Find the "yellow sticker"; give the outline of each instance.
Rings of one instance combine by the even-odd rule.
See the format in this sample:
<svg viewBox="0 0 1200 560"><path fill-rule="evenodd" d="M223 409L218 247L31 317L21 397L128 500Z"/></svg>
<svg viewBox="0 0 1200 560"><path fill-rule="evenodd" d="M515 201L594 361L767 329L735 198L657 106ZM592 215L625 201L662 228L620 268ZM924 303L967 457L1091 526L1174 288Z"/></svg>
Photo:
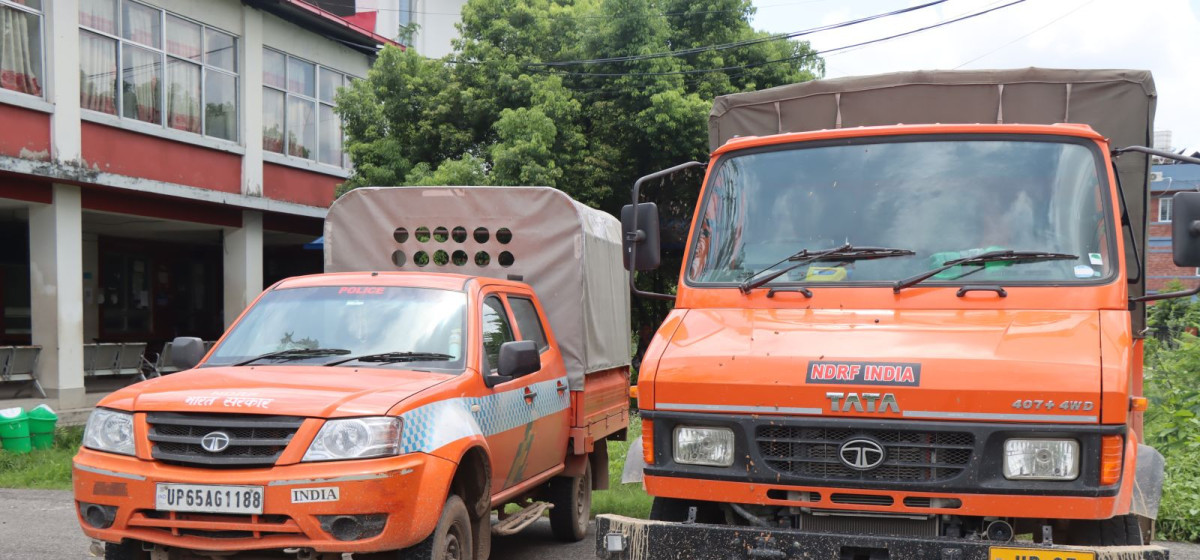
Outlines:
<svg viewBox="0 0 1200 560"><path fill-rule="evenodd" d="M1000 547L990 547L989 560L1096 560L1095 552L1061 549L1012 548Z"/></svg>

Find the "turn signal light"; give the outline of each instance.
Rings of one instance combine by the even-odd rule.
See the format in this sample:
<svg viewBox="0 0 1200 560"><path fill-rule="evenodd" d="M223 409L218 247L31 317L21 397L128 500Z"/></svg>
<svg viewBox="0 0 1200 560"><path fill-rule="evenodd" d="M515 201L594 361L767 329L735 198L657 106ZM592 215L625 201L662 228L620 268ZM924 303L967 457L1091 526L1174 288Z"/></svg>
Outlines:
<svg viewBox="0 0 1200 560"><path fill-rule="evenodd" d="M1123 455L1123 437L1119 435L1102 436L1100 472L1100 486L1106 486L1115 484L1120 481Z"/></svg>
<svg viewBox="0 0 1200 560"><path fill-rule="evenodd" d="M1148 398L1144 397L1131 397L1130 402L1130 410L1135 412L1146 411L1148 408Z"/></svg>
<svg viewBox="0 0 1200 560"><path fill-rule="evenodd" d="M642 419L642 434L643 456L645 464L650 465L654 465L654 448L653 421L648 419Z"/></svg>
<svg viewBox="0 0 1200 560"><path fill-rule="evenodd" d="M632 399L637 399L639 394L638 385L634 385L629 387L628 392L628 396Z"/></svg>

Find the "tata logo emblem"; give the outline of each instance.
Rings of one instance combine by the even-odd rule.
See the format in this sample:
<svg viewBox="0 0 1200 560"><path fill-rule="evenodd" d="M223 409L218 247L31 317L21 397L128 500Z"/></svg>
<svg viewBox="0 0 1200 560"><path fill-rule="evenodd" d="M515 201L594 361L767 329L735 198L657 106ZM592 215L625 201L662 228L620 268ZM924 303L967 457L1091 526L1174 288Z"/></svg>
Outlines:
<svg viewBox="0 0 1200 560"><path fill-rule="evenodd" d="M839 457L846 466L853 469L863 471L875 469L883 463L886 457L886 451L880 443L869 439L861 438L855 438L843 443L839 449Z"/></svg>
<svg viewBox="0 0 1200 560"><path fill-rule="evenodd" d="M220 453L230 446L230 436L224 432L216 431L203 436L201 440L201 447L206 451L210 453Z"/></svg>

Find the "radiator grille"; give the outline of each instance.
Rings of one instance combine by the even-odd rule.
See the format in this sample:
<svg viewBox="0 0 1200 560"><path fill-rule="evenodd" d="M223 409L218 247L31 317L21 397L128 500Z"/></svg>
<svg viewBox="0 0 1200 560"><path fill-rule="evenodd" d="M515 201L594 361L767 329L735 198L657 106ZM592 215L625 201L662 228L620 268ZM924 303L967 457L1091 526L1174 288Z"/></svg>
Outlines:
<svg viewBox="0 0 1200 560"><path fill-rule="evenodd" d="M148 439L152 442L152 456L156 459L165 462L212 468L231 466L269 466L274 464L304 421L299 417L215 414L151 413L146 416L149 427ZM207 452L201 445L202 438L214 432L221 432L229 437L229 446L220 452Z"/></svg>
<svg viewBox="0 0 1200 560"><path fill-rule="evenodd" d="M811 513L805 513L800 516L799 527L802 531L840 534L918 537L936 537L938 533L937 519L933 515L923 519L906 518L898 516L855 516L841 515L836 512L815 511Z"/></svg>
<svg viewBox="0 0 1200 560"><path fill-rule="evenodd" d="M756 438L759 450L769 467L790 476L804 479L919 483L944 481L954 478L963 472L970 462L974 451L974 436L967 432L925 432L893 430L830 428L773 425L757 427ZM884 462L878 468L862 471L849 468L838 457L840 446L848 440L863 436L871 438L883 444L887 452Z"/></svg>

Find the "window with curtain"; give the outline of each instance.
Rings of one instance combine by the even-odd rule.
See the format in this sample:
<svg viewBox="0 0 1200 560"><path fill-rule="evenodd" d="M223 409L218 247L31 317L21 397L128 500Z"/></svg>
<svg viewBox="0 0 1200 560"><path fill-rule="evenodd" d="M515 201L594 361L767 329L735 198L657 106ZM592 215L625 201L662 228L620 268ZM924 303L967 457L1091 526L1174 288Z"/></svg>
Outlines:
<svg viewBox="0 0 1200 560"><path fill-rule="evenodd" d="M42 61L42 0L0 0L0 88L40 97L43 95Z"/></svg>
<svg viewBox="0 0 1200 560"><path fill-rule="evenodd" d="M81 104L83 108L186 132L237 141L237 41L233 35L148 5L128 0L79 0Z"/></svg>
<svg viewBox="0 0 1200 560"><path fill-rule="evenodd" d="M264 150L310 160L337 167L349 167L343 152L343 133L340 118L334 110L336 92L347 83L347 77L340 72L264 47L263 60L263 144Z"/></svg>

